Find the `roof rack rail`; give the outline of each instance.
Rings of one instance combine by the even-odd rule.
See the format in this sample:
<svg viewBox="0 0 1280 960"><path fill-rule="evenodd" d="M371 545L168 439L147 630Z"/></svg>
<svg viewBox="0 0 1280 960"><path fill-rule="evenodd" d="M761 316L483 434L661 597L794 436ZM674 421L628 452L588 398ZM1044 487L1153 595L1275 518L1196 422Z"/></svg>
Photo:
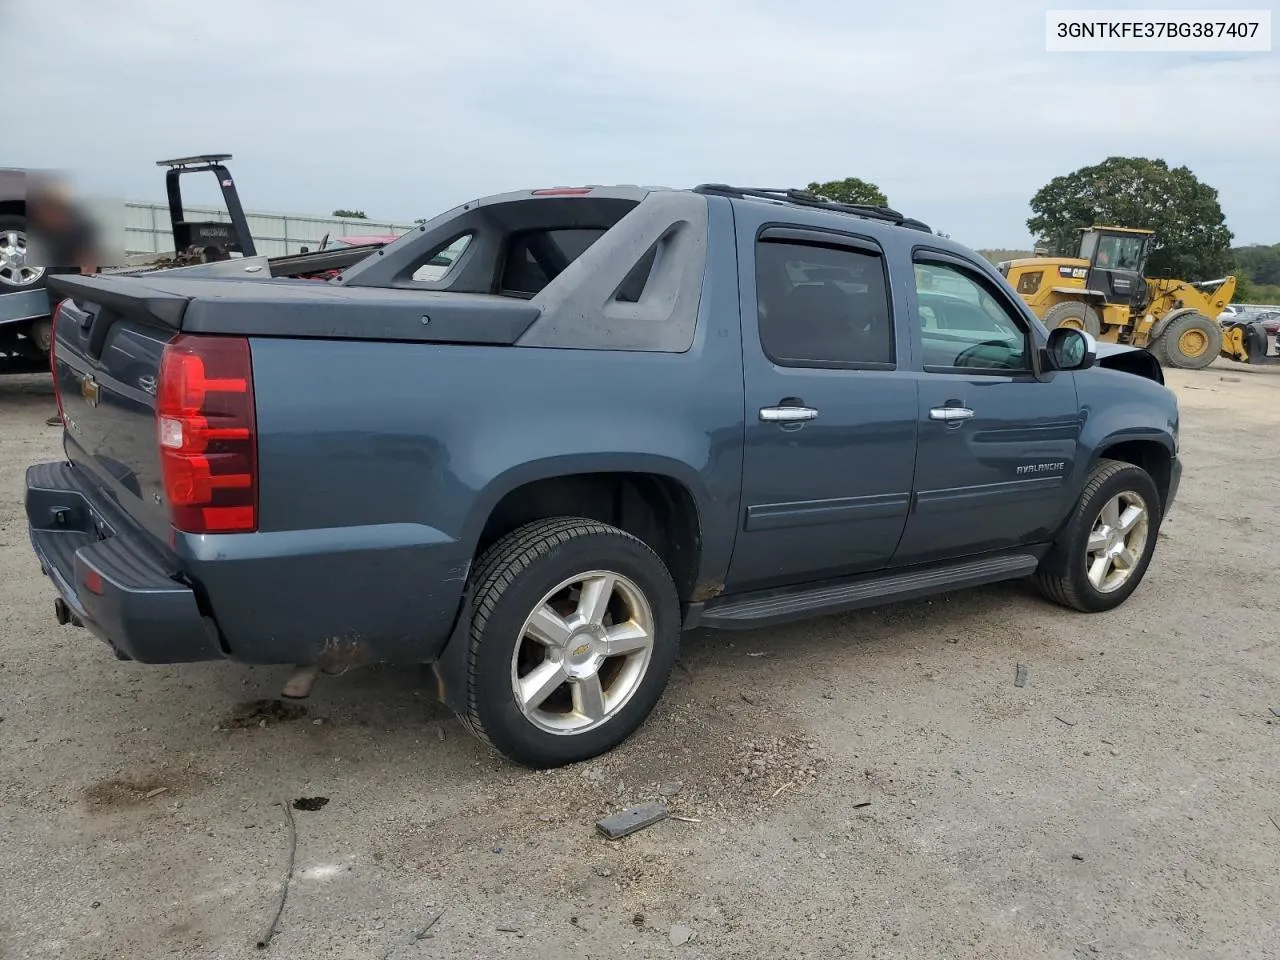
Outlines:
<svg viewBox="0 0 1280 960"><path fill-rule="evenodd" d="M808 191L791 188L767 188L737 187L724 184L702 184L693 188L693 192L735 198L751 198L842 212L871 219L884 221L933 234L932 229L920 220L907 217L890 207L865 204L851 204L834 201Z"/></svg>

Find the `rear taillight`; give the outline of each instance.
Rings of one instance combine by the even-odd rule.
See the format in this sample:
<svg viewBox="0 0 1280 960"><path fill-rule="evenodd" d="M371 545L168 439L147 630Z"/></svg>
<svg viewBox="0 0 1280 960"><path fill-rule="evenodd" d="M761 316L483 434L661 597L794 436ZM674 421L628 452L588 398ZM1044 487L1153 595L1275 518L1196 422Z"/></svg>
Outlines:
<svg viewBox="0 0 1280 960"><path fill-rule="evenodd" d="M157 422L162 478L174 528L191 533L252 532L257 529L256 417L249 342L245 338L179 335L165 346L161 360L157 396Z"/></svg>
<svg viewBox="0 0 1280 960"><path fill-rule="evenodd" d="M65 421L56 360L56 345L58 320L66 301L65 299L58 302L52 314L50 330L49 359L59 419Z"/></svg>

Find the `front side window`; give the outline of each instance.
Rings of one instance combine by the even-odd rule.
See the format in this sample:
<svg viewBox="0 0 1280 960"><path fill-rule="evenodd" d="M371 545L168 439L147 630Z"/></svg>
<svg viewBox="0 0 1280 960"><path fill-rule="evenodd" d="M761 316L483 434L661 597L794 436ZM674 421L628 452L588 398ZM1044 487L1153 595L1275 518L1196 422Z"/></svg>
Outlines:
<svg viewBox="0 0 1280 960"><path fill-rule="evenodd" d="M924 367L939 372L950 372L956 369L983 370L993 373L1024 372L1031 369L1027 331L1018 317L995 296L986 282L968 271L950 264L938 263L917 264L917 318L921 331Z"/></svg>

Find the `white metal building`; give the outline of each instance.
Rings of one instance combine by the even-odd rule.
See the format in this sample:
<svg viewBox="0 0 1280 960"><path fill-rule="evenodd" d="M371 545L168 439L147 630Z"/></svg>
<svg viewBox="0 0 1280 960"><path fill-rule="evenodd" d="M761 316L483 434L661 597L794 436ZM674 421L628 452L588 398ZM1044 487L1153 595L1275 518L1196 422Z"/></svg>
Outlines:
<svg viewBox="0 0 1280 960"><path fill-rule="evenodd" d="M331 237L401 234L413 229L417 224L313 215L247 211L246 215L258 254L272 256L299 253L304 245L314 251L326 233ZM127 201L123 204L126 255L173 252L173 241L167 203ZM213 206L184 205L187 219L229 222L230 218L224 209Z"/></svg>

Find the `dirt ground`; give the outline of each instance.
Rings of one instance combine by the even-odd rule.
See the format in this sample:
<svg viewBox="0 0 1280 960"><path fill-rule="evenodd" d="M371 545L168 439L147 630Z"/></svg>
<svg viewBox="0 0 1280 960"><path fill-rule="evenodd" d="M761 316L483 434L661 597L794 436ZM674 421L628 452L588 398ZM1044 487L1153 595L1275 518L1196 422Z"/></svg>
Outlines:
<svg viewBox="0 0 1280 960"><path fill-rule="evenodd" d="M1183 404L1185 480L1144 586L1119 612L1087 618L1052 606L1016 584L750 634L691 633L664 700L638 736L605 759L550 773L527 773L487 752L433 702L429 682L416 670L369 670L323 679L296 718L254 705L275 699L287 671L218 663L168 668L121 663L84 631L54 624L52 587L40 574L27 542L22 503L24 466L60 454L47 377L0 380L0 958L427 958L431 957L662 958L1244 958L1280 956L1280 715L1280 632L1277 628L1280 372L1222 364L1169 377ZM661 796L679 816L614 843L594 833L599 815ZM255 951L277 904L291 843L284 805L302 797L318 810L296 810L296 868L276 934L265 952Z"/></svg>

